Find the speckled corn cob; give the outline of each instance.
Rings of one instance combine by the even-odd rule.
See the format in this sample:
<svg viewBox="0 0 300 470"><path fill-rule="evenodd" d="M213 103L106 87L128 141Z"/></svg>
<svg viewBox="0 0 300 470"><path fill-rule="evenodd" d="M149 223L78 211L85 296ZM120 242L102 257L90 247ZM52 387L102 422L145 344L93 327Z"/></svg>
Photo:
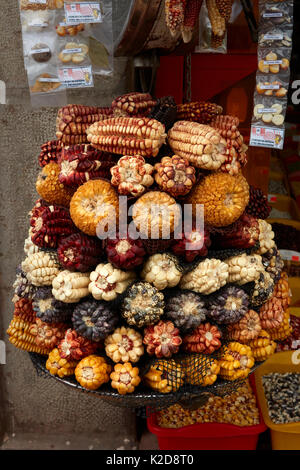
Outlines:
<svg viewBox="0 0 300 470"><path fill-rule="evenodd" d="M165 11L166 23L169 29L172 36L176 35L184 21L184 13L186 4L186 0L165 0Z"/></svg>
<svg viewBox="0 0 300 470"><path fill-rule="evenodd" d="M204 101L198 101L196 102L186 103L177 105L177 120L181 120L197 122L201 124L209 124L214 118L222 113L223 108L217 104Z"/></svg>
<svg viewBox="0 0 300 470"><path fill-rule="evenodd" d="M226 142L216 130L209 126L188 121L177 121L168 134L168 141L170 146L175 154L186 159L191 162L193 166L209 170L217 170L226 159Z"/></svg>
<svg viewBox="0 0 300 470"><path fill-rule="evenodd" d="M152 109L157 103L152 97L149 93L142 93L132 92L118 97L112 102L112 106L113 112L116 117L120 116L143 117L148 116Z"/></svg>
<svg viewBox="0 0 300 470"><path fill-rule="evenodd" d="M200 11L202 4L202 0L187 0L186 9L185 7L184 16L184 21L182 26L181 27L182 37L184 42L187 43L191 41L193 32L198 20Z"/></svg>
<svg viewBox="0 0 300 470"><path fill-rule="evenodd" d="M92 124L87 131L87 137L89 142L96 148L103 151L126 155L130 155L137 154L146 157L156 156L161 146L165 141L166 136L164 125L154 119L144 118L116 117Z"/></svg>
<svg viewBox="0 0 300 470"><path fill-rule="evenodd" d="M247 157L246 152L248 148L246 144L244 144L243 136L240 133L238 129L239 119L236 117L228 115L219 115L214 117L210 124L213 128L217 129L221 136L226 139L227 145L226 153L227 157L221 168L222 170L231 174L237 174L243 166L245 166L247 162Z"/></svg>
<svg viewBox="0 0 300 470"><path fill-rule="evenodd" d="M59 109L56 122L56 135L63 145L72 145L86 143L87 141L86 131L89 126L95 122L103 120L112 114L111 108L101 108L77 105L70 105Z"/></svg>
<svg viewBox="0 0 300 470"><path fill-rule="evenodd" d="M212 30L213 34L219 37L223 36L226 30L226 23L225 18L222 17L218 9L216 4L216 0L206 0L206 4L208 12L208 16L211 23Z"/></svg>
<svg viewBox="0 0 300 470"><path fill-rule="evenodd" d="M215 0L216 6L221 16L221 17L225 19L225 21L229 21L231 14L233 0Z"/></svg>

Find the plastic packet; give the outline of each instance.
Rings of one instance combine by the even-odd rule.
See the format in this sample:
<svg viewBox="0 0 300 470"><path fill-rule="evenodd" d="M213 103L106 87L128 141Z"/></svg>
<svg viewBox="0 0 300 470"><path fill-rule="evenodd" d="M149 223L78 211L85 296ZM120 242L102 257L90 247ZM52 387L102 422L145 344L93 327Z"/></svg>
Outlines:
<svg viewBox="0 0 300 470"><path fill-rule="evenodd" d="M58 10L56 11L55 20L55 28L56 34L60 37L64 38L69 39L78 35L80 36L85 30L85 25L86 24L82 23L71 25L66 24L66 19L64 10Z"/></svg>
<svg viewBox="0 0 300 470"><path fill-rule="evenodd" d="M252 122L273 127L284 127L284 121L286 110L286 103L279 100L279 99L272 97L265 97L258 95L254 95L254 106L253 113Z"/></svg>
<svg viewBox="0 0 300 470"><path fill-rule="evenodd" d="M293 21L293 1L275 2L276 1L271 2L259 1L260 15L260 24L262 24L266 27L288 26L292 27Z"/></svg>
<svg viewBox="0 0 300 470"><path fill-rule="evenodd" d="M67 104L67 100L66 89L63 82L59 78L57 72L57 66L52 64L32 64L27 67L27 72L32 106L36 107L47 106L62 106Z"/></svg>
<svg viewBox="0 0 300 470"><path fill-rule="evenodd" d="M28 32L23 34L23 47L24 59L25 67L27 68L34 64L36 65L37 71L40 64L46 63L56 65L56 60L57 38L53 31L45 31L41 33L34 33Z"/></svg>
<svg viewBox="0 0 300 470"><path fill-rule="evenodd" d="M258 42L259 47L268 47L272 48L283 47L292 47L292 35L293 31L292 28L285 28L275 27L270 28L260 28L263 30L259 33Z"/></svg>
<svg viewBox="0 0 300 470"><path fill-rule="evenodd" d="M101 3L102 22L95 24L87 24L85 33L89 38L89 54L93 69L93 74L104 75L111 75L113 72L113 53L114 49L112 19L112 0L102 0Z"/></svg>
<svg viewBox="0 0 300 470"><path fill-rule="evenodd" d="M71 38L68 42L66 39L58 41L57 61L59 66L72 65L88 65L91 63L89 57L89 52L88 39L84 38Z"/></svg>
<svg viewBox="0 0 300 470"><path fill-rule="evenodd" d="M259 47L257 55L258 55L258 71L264 74L274 75L276 74L285 75L289 74L290 62L291 48L263 48Z"/></svg>
<svg viewBox="0 0 300 470"><path fill-rule="evenodd" d="M199 39L198 44L195 49L195 52L202 53L216 53L227 54L227 34L225 29L223 36L217 36L213 33L211 23L209 19L206 4L207 3L203 2L201 7L199 19Z"/></svg>
<svg viewBox="0 0 300 470"><path fill-rule="evenodd" d="M256 79L256 92L258 95L269 96L273 96L277 98L281 98L282 99L286 97L288 90L289 82L278 77L273 77L269 75L265 75L257 72Z"/></svg>
<svg viewBox="0 0 300 470"><path fill-rule="evenodd" d="M21 11L20 14L22 29L23 33L27 32L31 32L38 33L46 31L53 28L54 24L55 12L48 10L43 10L33 11L29 10L27 11Z"/></svg>
<svg viewBox="0 0 300 470"><path fill-rule="evenodd" d="M20 0L20 10L50 10L59 9L64 7L64 0Z"/></svg>

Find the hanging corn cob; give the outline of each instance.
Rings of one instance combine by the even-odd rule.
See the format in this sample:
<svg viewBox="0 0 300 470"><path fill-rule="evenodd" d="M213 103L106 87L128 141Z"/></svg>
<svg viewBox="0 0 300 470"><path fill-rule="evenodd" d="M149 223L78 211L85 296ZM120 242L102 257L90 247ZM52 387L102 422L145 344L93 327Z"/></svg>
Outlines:
<svg viewBox="0 0 300 470"><path fill-rule="evenodd" d="M175 36L180 29L183 24L184 20L184 15L186 3L186 0L165 0L165 11L166 23L169 29L172 36Z"/></svg>
<svg viewBox="0 0 300 470"><path fill-rule="evenodd" d="M112 114L111 108L104 108L76 105L70 105L59 109L56 122L56 135L63 145L73 145L87 142L86 130L92 123L103 120Z"/></svg>
<svg viewBox="0 0 300 470"><path fill-rule="evenodd" d="M177 121L168 134L168 141L170 146L175 154L188 160L193 166L209 170L217 170L225 160L226 142L216 130L209 126L188 121Z"/></svg>
<svg viewBox="0 0 300 470"><path fill-rule="evenodd" d="M164 125L154 119L146 118L114 117L100 122L96 122L87 129L87 138L93 147L106 152L110 152L125 155L132 155L137 154L146 157L157 156L158 152L166 137Z"/></svg>
<svg viewBox="0 0 300 470"><path fill-rule="evenodd" d="M183 120L197 122L201 124L209 124L212 120L216 118L216 116L221 114L223 110L222 107L214 103L207 102L203 101L198 101L200 102L196 102L181 104L177 105L177 120Z"/></svg>
<svg viewBox="0 0 300 470"><path fill-rule="evenodd" d="M220 37L224 36L224 34L226 30L226 22L224 18L221 15L218 9L216 4L216 0L206 0L206 4L208 12L209 19L211 23L212 28L212 32L217 36Z"/></svg>
<svg viewBox="0 0 300 470"><path fill-rule="evenodd" d="M222 18L224 18L227 23L230 19L233 1L233 0L215 0L216 6Z"/></svg>
<svg viewBox="0 0 300 470"><path fill-rule="evenodd" d="M185 7L184 16L184 21L182 26L181 27L182 37L184 42L187 43L191 41L193 32L198 20L200 11L202 4L202 0L187 0L186 9Z"/></svg>

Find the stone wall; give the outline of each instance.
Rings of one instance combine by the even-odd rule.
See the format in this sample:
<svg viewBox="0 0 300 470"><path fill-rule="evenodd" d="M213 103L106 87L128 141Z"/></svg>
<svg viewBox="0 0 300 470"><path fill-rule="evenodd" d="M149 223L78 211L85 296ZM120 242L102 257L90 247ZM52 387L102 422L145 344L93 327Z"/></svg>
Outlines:
<svg viewBox="0 0 300 470"><path fill-rule="evenodd" d="M34 446L33 442L52 436L54 446L64 439L68 442L91 443L94 448L112 449L120 447L130 448L135 445L135 416L129 410L113 407L92 394L80 392L57 382L53 379L38 377L27 353L21 351L11 346L7 340L5 332L9 324L13 310L11 287L15 276L15 268L24 258L23 246L28 230L28 213L38 196L35 190L35 183L38 170L37 158L41 144L55 136L55 120L57 108L32 109L30 106L27 80L23 64L22 47L17 0L1 1L0 36L1 51L0 72L0 79L6 83L7 99L8 105L0 105L0 148L1 156L0 185L0 292L1 298L0 339L5 339L7 347L7 365L0 365L0 437L5 433L7 441L13 436L32 435L27 444L28 448ZM109 105L113 97L130 90L129 69L126 57L115 60L115 73L112 79L97 77L95 81L95 88L87 92L73 91L69 98L69 102L86 104ZM1 414L6 415L3 420Z"/></svg>

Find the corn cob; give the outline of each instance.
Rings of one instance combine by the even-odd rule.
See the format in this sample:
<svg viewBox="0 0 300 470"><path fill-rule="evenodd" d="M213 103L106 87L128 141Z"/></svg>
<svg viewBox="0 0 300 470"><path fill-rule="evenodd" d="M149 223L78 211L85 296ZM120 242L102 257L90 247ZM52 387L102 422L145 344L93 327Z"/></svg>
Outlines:
<svg viewBox="0 0 300 470"><path fill-rule="evenodd" d="M58 140L51 140L42 145L40 154L38 158L39 164L42 167L52 162L57 163L59 157L61 152L62 146L61 142Z"/></svg>
<svg viewBox="0 0 300 470"><path fill-rule="evenodd" d="M87 137L89 142L96 148L103 151L126 155L138 154L145 157L155 157L158 153L161 146L165 141L166 136L164 125L154 119L144 118L116 117L92 124L87 131Z"/></svg>
<svg viewBox="0 0 300 470"><path fill-rule="evenodd" d="M221 17L225 19L226 22L228 22L230 18L232 8L233 0L215 0L216 6Z"/></svg>
<svg viewBox="0 0 300 470"><path fill-rule="evenodd" d="M220 14L216 4L216 0L206 0L206 4L208 12L208 16L211 23L212 31L212 33L216 36L220 37L224 36L224 34L226 30L226 22L224 18Z"/></svg>
<svg viewBox="0 0 300 470"><path fill-rule="evenodd" d="M226 142L220 135L218 132L209 126L187 121L177 121L168 134L168 141L170 146L175 154L186 159L191 162L193 166L209 170L217 170L225 160Z"/></svg>
<svg viewBox="0 0 300 470"><path fill-rule="evenodd" d="M118 117L120 116L143 117L148 116L152 109L157 103L152 97L149 93L141 93L133 92L117 97L112 103L112 108L114 116Z"/></svg>
<svg viewBox="0 0 300 470"><path fill-rule="evenodd" d="M87 142L86 131L87 129L92 123L106 119L112 114L111 108L101 108L78 105L70 105L59 109L56 122L56 135L63 145L73 145Z"/></svg>
<svg viewBox="0 0 300 470"><path fill-rule="evenodd" d="M11 344L20 349L30 352L34 352L40 354L47 355L50 351L42 347L37 346L35 343L35 337L30 333L30 329L33 324L33 322L26 320L21 319L17 317L13 316L8 329L7 332Z"/></svg>
<svg viewBox="0 0 300 470"><path fill-rule="evenodd" d="M187 0L186 9L185 7L184 16L184 21L182 26L181 27L182 37L184 42L187 43L191 41L193 32L197 22L199 15L202 3L202 0Z"/></svg>
<svg viewBox="0 0 300 470"><path fill-rule="evenodd" d="M247 157L246 152L248 148L246 144L244 144L243 136L240 133L238 129L239 119L236 117L228 115L218 115L212 120L210 124L213 128L217 129L221 136L226 139L227 145L226 156L226 160L221 167L221 171L227 172L233 175L237 174L241 169L247 162Z"/></svg>
<svg viewBox="0 0 300 470"><path fill-rule="evenodd" d="M197 122L203 124L209 124L216 116L221 114L223 110L222 107L214 103L207 102L203 101L198 101L200 102L196 102L181 104L177 105L177 120L183 120Z"/></svg>
<svg viewBox="0 0 300 470"><path fill-rule="evenodd" d="M225 37L225 30L222 36L218 36L213 33L212 31L211 36L211 47L212 49L216 49L222 46L223 41Z"/></svg>
<svg viewBox="0 0 300 470"><path fill-rule="evenodd" d="M165 0L165 14L167 27L168 27L172 36L175 36L178 31L180 31L181 26L184 21L184 15L186 3L186 0Z"/></svg>

